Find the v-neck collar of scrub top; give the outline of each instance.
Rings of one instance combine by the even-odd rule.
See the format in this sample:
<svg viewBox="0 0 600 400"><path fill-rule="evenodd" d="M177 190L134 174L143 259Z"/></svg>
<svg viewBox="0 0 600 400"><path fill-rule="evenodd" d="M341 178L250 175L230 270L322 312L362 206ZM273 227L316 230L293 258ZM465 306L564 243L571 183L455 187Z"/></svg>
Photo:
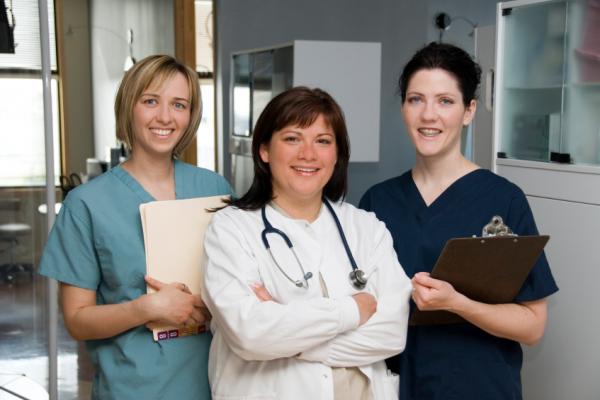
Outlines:
<svg viewBox="0 0 600 400"><path fill-rule="evenodd" d="M148 192L144 188L139 182L122 167L121 163L111 170L119 180L120 180L133 191L136 196L144 203L155 201L157 200ZM175 198L177 199L181 198L180 188L182 188L181 164L182 162L178 160L174 160L175 191Z"/></svg>
<svg viewBox="0 0 600 400"><path fill-rule="evenodd" d="M415 200L412 206L415 207L414 211L420 220L425 220L434 217L448 209L454 203L458 203L465 196L469 196L472 190L479 190L473 183L482 174L488 173L484 168L479 168L460 177L449 186L428 206L422 196L412 176L412 170L407 171L407 177L408 185L406 185L407 197Z"/></svg>

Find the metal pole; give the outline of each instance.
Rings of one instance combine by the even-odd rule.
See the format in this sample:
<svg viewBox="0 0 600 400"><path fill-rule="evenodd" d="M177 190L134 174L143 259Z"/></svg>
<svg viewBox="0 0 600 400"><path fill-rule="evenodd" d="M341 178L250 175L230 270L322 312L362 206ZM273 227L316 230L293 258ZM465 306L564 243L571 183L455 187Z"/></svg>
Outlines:
<svg viewBox="0 0 600 400"><path fill-rule="evenodd" d="M51 69L50 58L48 0L38 0L40 34L42 73L44 118L46 177L47 229L49 233L54 222L55 216L55 183L53 133L51 90ZM48 390L50 400L58 400L57 373L57 355L58 285L56 281L48 278L48 299L47 303L48 311Z"/></svg>

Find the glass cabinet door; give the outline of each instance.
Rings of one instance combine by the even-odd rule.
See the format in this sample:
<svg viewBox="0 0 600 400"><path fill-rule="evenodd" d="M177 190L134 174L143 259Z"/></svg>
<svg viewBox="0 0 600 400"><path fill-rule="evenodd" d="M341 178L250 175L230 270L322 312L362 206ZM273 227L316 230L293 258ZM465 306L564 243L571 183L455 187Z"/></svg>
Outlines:
<svg viewBox="0 0 600 400"><path fill-rule="evenodd" d="M600 164L600 0L590 0L586 1L572 1L568 3L567 23L568 29L568 39L566 53L567 77L564 105L565 121L563 146L570 155L573 163L580 164Z"/></svg>
<svg viewBox="0 0 600 400"><path fill-rule="evenodd" d="M521 1L502 3L502 14L499 18L499 46L498 69L499 73L497 122L498 146L498 157L550 162L599 165L600 158L600 0L531 1L524 6Z"/></svg>
<svg viewBox="0 0 600 400"><path fill-rule="evenodd" d="M250 122L251 92L251 73L250 54L239 54L233 56L233 77L232 81L233 87L232 94L233 106L232 110L233 128L233 135L240 136L250 136Z"/></svg>
<svg viewBox="0 0 600 400"><path fill-rule="evenodd" d="M273 85L273 50L268 50L255 53L253 54L252 89L251 97L252 107L252 129L253 129L260 114L272 97Z"/></svg>
<svg viewBox="0 0 600 400"><path fill-rule="evenodd" d="M501 18L504 25L504 37L500 42L502 54L500 65L502 72L502 86L498 89L502 91L499 120L501 138L498 156L512 158L541 161L550 161L550 152L562 150L562 141L561 132L564 61L566 9L566 2L553 2L541 4L505 9Z"/></svg>

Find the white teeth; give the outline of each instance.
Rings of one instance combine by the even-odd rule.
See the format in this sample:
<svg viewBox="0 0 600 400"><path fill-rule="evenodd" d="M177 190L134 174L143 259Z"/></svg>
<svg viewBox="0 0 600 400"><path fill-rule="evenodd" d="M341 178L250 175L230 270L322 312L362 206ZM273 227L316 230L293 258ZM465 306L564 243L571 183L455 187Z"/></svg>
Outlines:
<svg viewBox="0 0 600 400"><path fill-rule="evenodd" d="M433 137L441 133L442 132L438 129L428 128L421 128L417 130L423 135L427 137Z"/></svg>
<svg viewBox="0 0 600 400"><path fill-rule="evenodd" d="M305 172L309 173L312 172L316 172L317 170L317 168L309 168L295 167L293 168L301 172Z"/></svg>
<svg viewBox="0 0 600 400"><path fill-rule="evenodd" d="M169 135L172 131L171 129L151 129L152 132L160 136L165 136Z"/></svg>

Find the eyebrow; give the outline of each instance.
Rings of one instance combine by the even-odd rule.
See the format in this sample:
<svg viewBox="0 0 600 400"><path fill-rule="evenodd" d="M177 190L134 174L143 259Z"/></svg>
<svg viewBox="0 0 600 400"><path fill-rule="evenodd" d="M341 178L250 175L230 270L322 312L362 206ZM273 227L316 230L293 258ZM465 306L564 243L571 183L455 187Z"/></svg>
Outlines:
<svg viewBox="0 0 600 400"><path fill-rule="evenodd" d="M146 93L142 93L140 97L145 96L153 97L156 98L160 97L158 94L145 92ZM185 98L177 97L173 98L178 101L184 101L188 103L190 103L190 100Z"/></svg>

